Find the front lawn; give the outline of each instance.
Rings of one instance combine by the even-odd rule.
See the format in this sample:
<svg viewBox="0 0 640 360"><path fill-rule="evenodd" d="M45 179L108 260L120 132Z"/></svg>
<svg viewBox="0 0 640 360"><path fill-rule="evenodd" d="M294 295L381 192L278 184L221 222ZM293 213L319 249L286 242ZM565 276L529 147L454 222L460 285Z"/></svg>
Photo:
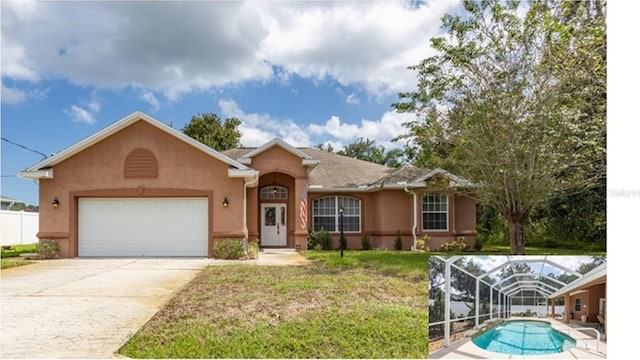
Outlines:
<svg viewBox="0 0 640 360"><path fill-rule="evenodd" d="M34 262L18 257L24 253L37 253L37 244L29 244L27 245L16 245L12 246L8 249L2 248L0 255L1 258L0 263L0 269L5 269L29 264Z"/></svg>
<svg viewBox="0 0 640 360"><path fill-rule="evenodd" d="M304 253L314 262L306 266L277 267L242 265L209 267L200 274L160 311L119 350L121 355L137 358L426 358L428 353L427 276L427 256L406 252L367 252L347 251L341 260L338 252L313 252Z"/></svg>
<svg viewBox="0 0 640 360"><path fill-rule="evenodd" d="M7 248L3 246L1 250L0 257L4 258L13 257L17 257L21 254L26 253L37 253L37 244L28 244L26 245L13 245Z"/></svg>

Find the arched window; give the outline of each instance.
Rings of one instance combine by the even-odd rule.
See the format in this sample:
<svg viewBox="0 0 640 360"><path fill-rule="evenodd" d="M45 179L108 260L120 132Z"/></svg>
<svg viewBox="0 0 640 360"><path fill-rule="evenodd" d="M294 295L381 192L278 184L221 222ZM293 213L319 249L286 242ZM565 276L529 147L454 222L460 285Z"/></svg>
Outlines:
<svg viewBox="0 0 640 360"><path fill-rule="evenodd" d="M361 213L361 202L357 199L348 197L336 196L334 197L324 197L313 201L313 229L316 231L323 229L330 232L340 232L340 214L339 209L343 208L344 232L360 232L361 221L360 217Z"/></svg>
<svg viewBox="0 0 640 360"><path fill-rule="evenodd" d="M267 186L263 187L260 191L260 198L269 200L270 199L288 199L288 189L281 186L274 185L272 186Z"/></svg>

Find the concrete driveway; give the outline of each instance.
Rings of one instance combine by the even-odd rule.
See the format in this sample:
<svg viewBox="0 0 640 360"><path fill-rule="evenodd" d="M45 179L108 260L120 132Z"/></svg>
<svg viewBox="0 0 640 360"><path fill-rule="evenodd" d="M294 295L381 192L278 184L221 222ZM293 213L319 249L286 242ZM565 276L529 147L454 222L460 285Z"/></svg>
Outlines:
<svg viewBox="0 0 640 360"><path fill-rule="evenodd" d="M207 259L66 259L40 262L32 265L3 270L1 277L1 327L0 358L113 358L115 352L180 289L196 276L198 272L214 261Z"/></svg>

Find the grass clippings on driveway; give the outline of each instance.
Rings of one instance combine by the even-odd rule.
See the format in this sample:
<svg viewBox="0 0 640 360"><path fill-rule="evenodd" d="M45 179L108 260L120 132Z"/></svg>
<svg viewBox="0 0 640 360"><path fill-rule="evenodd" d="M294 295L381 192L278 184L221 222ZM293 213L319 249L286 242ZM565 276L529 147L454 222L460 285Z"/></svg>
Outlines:
<svg viewBox="0 0 640 360"><path fill-rule="evenodd" d="M20 258L2 258L0 261L0 269L5 269L26 265L33 263L33 261L27 260Z"/></svg>
<svg viewBox="0 0 640 360"><path fill-rule="evenodd" d="M353 266L345 253L344 267L332 261L333 267L317 260L309 266L269 267L245 265L210 267L203 271L153 318L120 350L120 354L136 358L424 358L428 355L426 256L423 262L424 277L419 276L412 270L394 272L383 266L375 266L375 262L365 261L369 266Z"/></svg>

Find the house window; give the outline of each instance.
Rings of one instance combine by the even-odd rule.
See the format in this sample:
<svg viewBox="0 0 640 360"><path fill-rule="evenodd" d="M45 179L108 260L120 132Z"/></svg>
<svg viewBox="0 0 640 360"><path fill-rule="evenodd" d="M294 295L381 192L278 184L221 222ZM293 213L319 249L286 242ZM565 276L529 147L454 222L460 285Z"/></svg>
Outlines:
<svg viewBox="0 0 640 360"><path fill-rule="evenodd" d="M267 186L263 187L260 191L260 198L269 200L274 199L288 199L288 189L284 187L275 185L273 186Z"/></svg>
<svg viewBox="0 0 640 360"><path fill-rule="evenodd" d="M430 193L423 196L422 208L423 230L426 231L448 231L448 198L445 194Z"/></svg>
<svg viewBox="0 0 640 360"><path fill-rule="evenodd" d="M580 312L581 310L581 298L577 298L575 299L574 310L576 312Z"/></svg>
<svg viewBox="0 0 640 360"><path fill-rule="evenodd" d="M313 229L316 231L323 229L330 232L340 232L340 214L339 209L343 207L344 232L360 232L360 200L347 197L325 197L313 201Z"/></svg>

